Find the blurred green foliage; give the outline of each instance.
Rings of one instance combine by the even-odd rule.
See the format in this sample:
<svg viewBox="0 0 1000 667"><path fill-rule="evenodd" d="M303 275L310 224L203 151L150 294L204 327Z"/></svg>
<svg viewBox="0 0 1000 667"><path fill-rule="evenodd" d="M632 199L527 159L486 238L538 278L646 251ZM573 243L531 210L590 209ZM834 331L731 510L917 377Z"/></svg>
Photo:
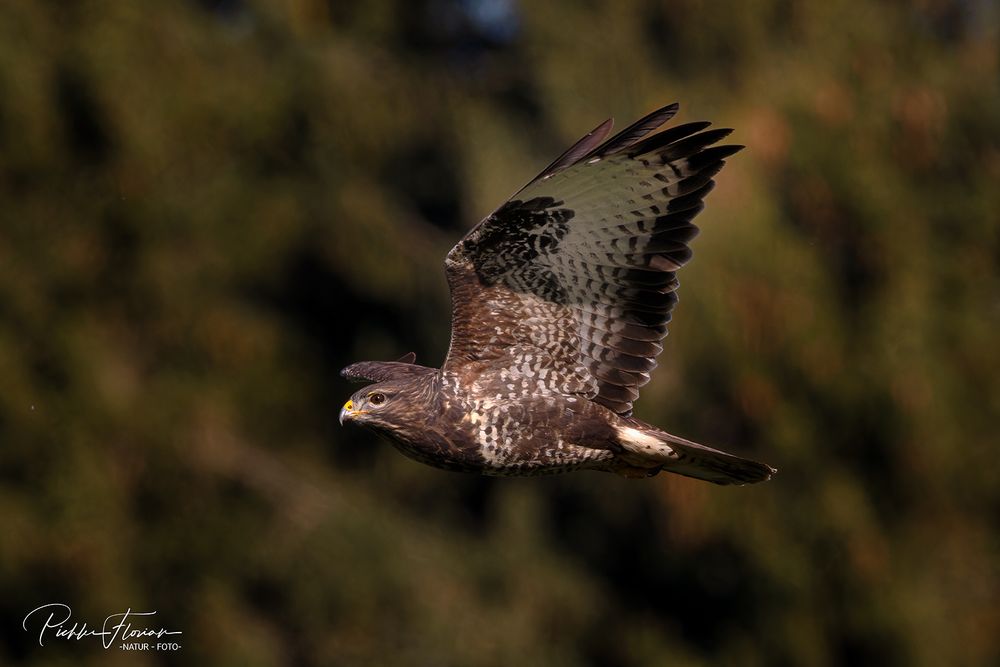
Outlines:
<svg viewBox="0 0 1000 667"><path fill-rule="evenodd" d="M1000 403L1000 81L996 5L985 0L676 2L642 0L534 3L493 0L47 2L10 0L0 5L0 616L0 663L291 665L986 665L1000 660L1000 467L996 462ZM782 472L765 486L728 490L669 475L638 483L590 472L549 479L493 480L445 473L416 464L361 431L338 428L336 413L351 390L335 373L352 360L394 358L414 348L422 362L436 366L447 348L449 304L441 263L449 245L571 142L611 113L623 123L677 99L683 121L705 118L731 127L748 149L731 160L709 202L660 369L639 403L639 415L671 431L769 461ZM126 608L156 610L164 626L184 631L178 654L105 652L96 641L37 643L20 625L29 609L58 600L92 625Z"/></svg>

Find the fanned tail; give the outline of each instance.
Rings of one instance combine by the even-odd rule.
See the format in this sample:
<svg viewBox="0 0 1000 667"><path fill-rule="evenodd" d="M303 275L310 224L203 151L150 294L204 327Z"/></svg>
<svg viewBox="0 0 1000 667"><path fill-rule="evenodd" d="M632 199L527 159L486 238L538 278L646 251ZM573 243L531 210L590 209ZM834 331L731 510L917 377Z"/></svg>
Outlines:
<svg viewBox="0 0 1000 667"><path fill-rule="evenodd" d="M662 465L662 470L723 485L745 485L769 480L777 470L766 464L737 456L669 434L637 420L631 420L631 425L618 428L619 443L630 458L640 459L644 465L658 463Z"/></svg>

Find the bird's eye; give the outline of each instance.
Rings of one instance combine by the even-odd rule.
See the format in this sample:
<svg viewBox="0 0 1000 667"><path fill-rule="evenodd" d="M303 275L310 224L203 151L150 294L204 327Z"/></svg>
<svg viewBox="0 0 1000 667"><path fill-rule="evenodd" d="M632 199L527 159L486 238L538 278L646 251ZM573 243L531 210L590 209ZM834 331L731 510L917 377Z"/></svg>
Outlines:
<svg viewBox="0 0 1000 667"><path fill-rule="evenodd" d="M378 406L384 403L386 399L385 395L382 393L374 393L369 396L368 401L370 404Z"/></svg>

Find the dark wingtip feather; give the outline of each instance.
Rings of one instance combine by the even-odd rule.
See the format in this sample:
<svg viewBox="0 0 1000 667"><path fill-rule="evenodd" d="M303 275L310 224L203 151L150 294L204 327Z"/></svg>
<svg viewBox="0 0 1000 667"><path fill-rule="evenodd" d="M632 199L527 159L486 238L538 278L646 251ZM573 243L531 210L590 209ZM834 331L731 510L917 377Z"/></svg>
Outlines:
<svg viewBox="0 0 1000 667"><path fill-rule="evenodd" d="M613 126L613 118L608 118L575 143L538 174L533 182L544 178L575 163L600 145L610 132Z"/></svg>
<svg viewBox="0 0 1000 667"><path fill-rule="evenodd" d="M730 128L716 128L695 134L664 147L661 157L664 161L669 161L688 157L699 152L724 138L734 131Z"/></svg>
<svg viewBox="0 0 1000 667"><path fill-rule="evenodd" d="M634 157L651 152L680 140L704 129L710 127L711 123L707 121L695 121L669 128L645 138L629 146L629 156Z"/></svg>
<svg viewBox="0 0 1000 667"><path fill-rule="evenodd" d="M601 157L622 151L633 145L651 132L655 130L671 119L680 108L677 102L665 106L650 113L630 125L588 154L584 158Z"/></svg>
<svg viewBox="0 0 1000 667"><path fill-rule="evenodd" d="M744 149L743 145L728 144L720 146L713 146L706 148L692 157L696 164L705 163L718 160L723 160Z"/></svg>

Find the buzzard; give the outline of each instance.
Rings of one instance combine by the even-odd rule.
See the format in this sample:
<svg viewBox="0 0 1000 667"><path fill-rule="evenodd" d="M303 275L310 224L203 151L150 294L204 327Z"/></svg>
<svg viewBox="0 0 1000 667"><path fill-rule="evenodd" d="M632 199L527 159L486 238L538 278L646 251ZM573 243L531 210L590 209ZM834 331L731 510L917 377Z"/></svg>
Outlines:
<svg viewBox="0 0 1000 667"><path fill-rule="evenodd" d="M717 144L731 129L709 129L709 122L691 122L653 133L676 114L677 103L651 113L605 141L613 122L609 119L577 142L502 206L472 229L447 255L445 266L453 304L451 346L441 369L416 365L412 354L394 362L363 361L344 368L344 378L372 383L353 395L340 412L340 423L352 422L379 433L412 458L439 468L493 475L537 475L584 469L609 471L628 477L650 477L663 470L720 484L747 484L769 479L775 469L669 434L632 416L632 405L654 368L677 297L676 271L692 257L688 244L699 230L692 224L726 159L743 146Z"/></svg>

